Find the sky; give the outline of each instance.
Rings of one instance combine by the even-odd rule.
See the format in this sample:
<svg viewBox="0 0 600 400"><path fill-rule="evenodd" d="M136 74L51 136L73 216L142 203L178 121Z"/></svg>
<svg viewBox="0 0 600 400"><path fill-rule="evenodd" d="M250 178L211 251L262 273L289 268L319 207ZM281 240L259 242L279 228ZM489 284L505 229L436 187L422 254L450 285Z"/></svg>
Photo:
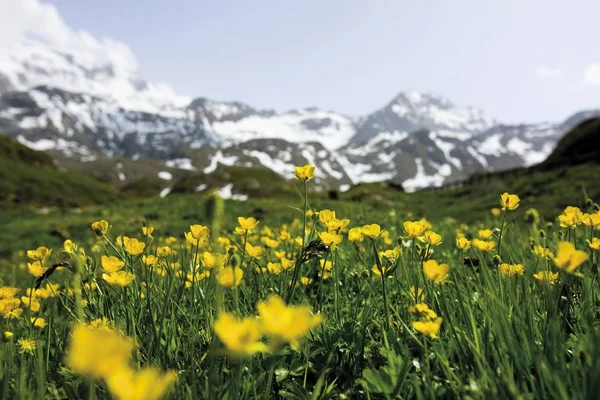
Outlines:
<svg viewBox="0 0 600 400"><path fill-rule="evenodd" d="M51 0L63 22L75 31L83 30L94 36L124 42L135 56L142 76L152 82L166 83L183 95L241 101L259 108L287 109L314 106L353 116L364 115L383 106L401 91L412 90L439 93L459 105L479 107L500 121L508 123L558 121L579 110L600 107L600 0L503 0L493 1L471 0L438 1L388 0L236 0L207 1L203 0Z"/></svg>

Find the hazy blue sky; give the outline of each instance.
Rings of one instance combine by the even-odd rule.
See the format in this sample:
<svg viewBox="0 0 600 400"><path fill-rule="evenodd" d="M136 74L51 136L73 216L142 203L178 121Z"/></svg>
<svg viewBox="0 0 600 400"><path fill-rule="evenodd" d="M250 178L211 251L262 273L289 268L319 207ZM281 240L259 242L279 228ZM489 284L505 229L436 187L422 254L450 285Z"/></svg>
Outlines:
<svg viewBox="0 0 600 400"><path fill-rule="evenodd" d="M364 114L382 106L400 91L409 89L441 93L459 105L474 105L505 122L559 120L580 109L600 106L600 1L524 0L419 1L333 0L278 1L252 0L227 1L161 0L130 1L120 0L52 0L61 15L72 28L85 30L96 36L112 37L128 44L136 55L143 75L150 80L169 84L182 94L226 100L240 100L255 106L283 110L296 107L317 106L352 115Z"/></svg>

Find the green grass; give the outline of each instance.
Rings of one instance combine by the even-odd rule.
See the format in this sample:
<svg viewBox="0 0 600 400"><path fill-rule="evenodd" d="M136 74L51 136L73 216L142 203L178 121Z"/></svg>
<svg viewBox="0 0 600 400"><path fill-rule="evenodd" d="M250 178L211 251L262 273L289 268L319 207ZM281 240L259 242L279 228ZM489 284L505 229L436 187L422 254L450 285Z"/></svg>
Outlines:
<svg viewBox="0 0 600 400"><path fill-rule="evenodd" d="M556 286L544 285L531 276L541 270L557 271L552 260L536 257L530 250L530 239L555 251L560 240L571 240L582 250L592 231L582 225L568 233L553 223L555 214L533 225L524 222L520 210L545 204L531 194L524 195L517 212L508 212L504 225L487 210L498 205L501 189L491 189L457 205L434 191L412 195L399 193L396 206L382 207L374 203L309 199L310 209L334 208L339 218L350 218L350 227L379 222L389 233L389 241L382 237L353 245L346 236L338 249L310 249L308 261L295 264L300 276L314 280L291 291L288 284L295 270L278 274L258 273L255 269L275 260L274 252L267 249L260 258L252 260L238 248L227 262L242 267L245 276L237 291L220 287L214 274L186 288L184 279L169 269L163 278L141 263L140 256L132 256L112 244L118 234L142 238L140 227L145 223L157 228L144 254L153 254L169 235L177 238L164 262L179 262L184 270L197 263L197 253L182 237L192 223L211 224L204 196L182 195L39 215L27 209L0 213L2 251L27 250L43 244L54 248L49 263L66 259L81 268L79 277L66 270L53 274L48 280L67 288L83 283L97 283L97 290L82 292L88 306L79 311L69 294L61 292L56 298L42 299L40 315L50 324L44 329L33 328L26 318L5 320L2 328L13 331L15 337L0 347L0 389L2 398L110 398L103 380L89 381L64 364L68 333L80 311L86 322L105 317L127 336L135 338L137 349L131 361L132 368L154 367L177 371L178 379L167 397L172 399L237 398L445 398L592 399L599 389L600 363L600 288L597 279L597 252L578 269L582 278L561 272ZM214 331L215 321L224 310L242 317L257 315L256 303L272 294L290 298L289 304L306 304L326 318L306 336L297 350L282 344L270 352L240 359L229 355ZM292 239L303 231L302 197L288 200L259 200L226 203L221 223L235 247L242 246L245 238L229 233L237 224L237 216L257 216L261 229L269 225L275 234L288 229ZM483 253L473 248L463 253L454 246L458 226L472 239L481 228L503 228L501 260L524 265L523 276L502 277L493 260L495 253ZM404 237L402 222L424 215L434 222L433 229L442 235L444 242L427 257L424 244L406 243L395 260L375 257L376 250L392 249ZM407 310L414 302L407 293L412 285L423 289L426 303L444 320L437 340L420 334L411 325L417 318ZM102 254L115 255L126 262L125 270L136 274L136 281L126 288L110 287L103 279L99 261ZM3 268L2 283L27 289L34 280L18 267L28 259L18 252ZM450 274L442 285L435 285L422 274L422 261L429 257L450 266ZM84 260L60 251L62 238L72 238L87 251ZM113 225L105 240L96 240L89 223L104 218ZM17 338L35 337L39 346L33 354L18 354ZM333 260L332 278L321 281L319 258ZM325 229L315 218L306 219L311 232L306 244ZM285 240L279 246L294 260L300 250L291 240ZM389 277L381 280L370 269L376 265L393 266ZM227 253L214 239L199 250ZM467 225L445 216L471 215L478 215ZM476 267L462 262L465 255L480 262ZM247 239L256 246L267 231ZM437 197L449 215L441 207L428 209ZM96 254L90 250L94 243L100 244ZM552 179L545 182L552 189Z"/></svg>

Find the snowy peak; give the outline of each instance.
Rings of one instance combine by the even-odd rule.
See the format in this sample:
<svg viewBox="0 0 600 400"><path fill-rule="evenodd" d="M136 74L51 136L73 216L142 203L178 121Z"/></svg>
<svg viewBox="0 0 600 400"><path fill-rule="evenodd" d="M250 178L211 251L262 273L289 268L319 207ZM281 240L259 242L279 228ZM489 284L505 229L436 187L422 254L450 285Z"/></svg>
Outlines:
<svg viewBox="0 0 600 400"><path fill-rule="evenodd" d="M314 108L296 109L282 113L278 113L272 110L258 110L243 103L235 102L217 102L202 97L193 101L188 108L188 117L208 130L232 143L242 143L249 140L260 139L281 139L294 143L301 143L318 142L326 148L332 150L346 145L355 132L354 123L352 119L337 113Z"/></svg>
<svg viewBox="0 0 600 400"><path fill-rule="evenodd" d="M473 107L458 107L446 98L438 95L413 91L399 93L394 99L381 109L360 119L357 128L357 134L352 138L353 142L365 142L380 134L384 134L416 131L420 129L475 133L483 131L493 126L496 121L481 110Z"/></svg>
<svg viewBox="0 0 600 400"><path fill-rule="evenodd" d="M83 93L102 98L126 109L173 116L182 112L178 109L188 104L190 99L184 96L179 96L167 85L150 83L141 78L135 56L125 43L109 39L98 39L82 31L75 31L66 25L53 5L42 3L36 0L21 0L17 2L3 2L0 6L0 14L14 16L14 21L8 21L8 28L1 30L0 47L0 91L14 90L25 91L40 86L50 86L74 93Z"/></svg>

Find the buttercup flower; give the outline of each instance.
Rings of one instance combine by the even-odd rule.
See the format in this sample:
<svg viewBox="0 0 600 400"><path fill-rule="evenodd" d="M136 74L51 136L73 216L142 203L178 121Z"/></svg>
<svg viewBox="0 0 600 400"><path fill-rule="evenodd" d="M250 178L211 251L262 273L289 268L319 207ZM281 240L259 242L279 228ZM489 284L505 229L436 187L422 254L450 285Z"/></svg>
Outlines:
<svg viewBox="0 0 600 400"><path fill-rule="evenodd" d="M428 320L416 321L412 323L413 327L420 333L426 336L428 336L434 339L438 337L438 335L442 322L442 318L439 317L434 320Z"/></svg>
<svg viewBox="0 0 600 400"><path fill-rule="evenodd" d="M449 266L446 264L439 264L434 260L428 260L423 263L423 271L426 277L431 280L436 284L440 283L448 276L449 270Z"/></svg>
<svg viewBox="0 0 600 400"><path fill-rule="evenodd" d="M372 239L376 239L381 233L381 229L380 225L376 224L372 224L368 225L364 225L361 229L362 234Z"/></svg>
<svg viewBox="0 0 600 400"><path fill-rule="evenodd" d="M227 267L220 271L217 275L217 280L220 285L227 288L237 287L238 285L242 283L244 273L242 269L236 267L235 269L231 267Z"/></svg>
<svg viewBox="0 0 600 400"><path fill-rule="evenodd" d="M585 252L580 250L576 250L573 244L569 242L560 242L558 245L557 252L554 261L558 269L563 270L568 273L574 273L576 269L588 259L588 254Z"/></svg>
<svg viewBox="0 0 600 400"><path fill-rule="evenodd" d="M471 241L464 237L463 237L456 239L456 244L459 249L464 250L468 250L471 246Z"/></svg>
<svg viewBox="0 0 600 400"><path fill-rule="evenodd" d="M260 352L265 352L267 347L261 340L263 333L260 328L260 324L258 319L254 317L247 317L240 321L234 315L227 313L221 313L215 322L214 326L215 332L221 341L233 355L240 356L248 356Z"/></svg>
<svg viewBox="0 0 600 400"><path fill-rule="evenodd" d="M176 372L172 371L164 372L152 367L148 367L137 371L132 369L127 366L122 366L111 373L106 380L108 388L113 397L118 400L157 400L162 398L175 381L177 376Z"/></svg>
<svg viewBox="0 0 600 400"><path fill-rule="evenodd" d="M101 258L101 264L104 271L110 274L118 271L122 269L125 264L123 261L114 256L109 256L103 255Z"/></svg>
<svg viewBox="0 0 600 400"><path fill-rule="evenodd" d="M514 210L519 207L520 198L515 194L510 194L506 192L501 195L501 202L502 210Z"/></svg>
<svg viewBox="0 0 600 400"><path fill-rule="evenodd" d="M554 285L556 281L557 281L559 276L557 272L553 273L549 271L541 271L533 275L534 278L538 280L543 282L547 282L552 285Z"/></svg>
<svg viewBox="0 0 600 400"><path fill-rule="evenodd" d="M505 276L523 275L524 271L524 269L523 265L519 264L514 264L502 263L499 268L500 273Z"/></svg>
<svg viewBox="0 0 600 400"><path fill-rule="evenodd" d="M100 220L102 221L97 221L92 223L91 226L92 229L97 236L102 236L106 234L110 228L110 224L105 220Z"/></svg>
<svg viewBox="0 0 600 400"><path fill-rule="evenodd" d="M298 166L294 168L295 175L297 179L306 181L313 178L314 177L315 167L312 165L308 164L303 166Z"/></svg>
<svg viewBox="0 0 600 400"><path fill-rule="evenodd" d="M425 231L427 227L427 225L421 221L405 221L403 224L404 229L406 234L411 237L416 238L422 236Z"/></svg>
<svg viewBox="0 0 600 400"><path fill-rule="evenodd" d="M137 239L135 238L123 237L123 246L126 251L130 254L135 256L140 254L144 251L145 245L145 243L141 242Z"/></svg>

